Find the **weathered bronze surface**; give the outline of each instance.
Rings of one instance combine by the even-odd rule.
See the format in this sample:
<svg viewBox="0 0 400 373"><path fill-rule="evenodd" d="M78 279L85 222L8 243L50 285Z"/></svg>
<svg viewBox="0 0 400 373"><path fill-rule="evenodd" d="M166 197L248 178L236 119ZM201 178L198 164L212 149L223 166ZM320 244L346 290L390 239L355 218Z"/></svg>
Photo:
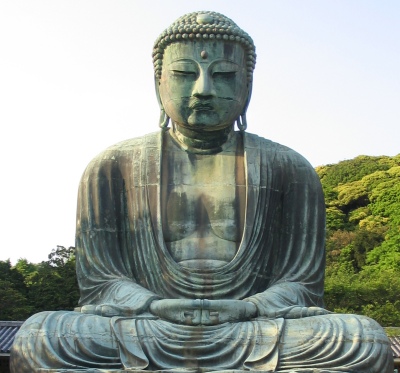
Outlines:
<svg viewBox="0 0 400 373"><path fill-rule="evenodd" d="M78 203L76 244L77 250L77 272L81 294L80 305L75 312L46 312L35 315L26 321L16 338L12 353L12 373L37 372L220 371L305 372L359 372L386 373L394 371L389 342L381 327L371 319L362 316L332 314L323 308L324 248L325 207L320 182L313 169L305 159L289 148L246 132L246 110L250 99L255 52L251 38L226 17L214 12L199 12L184 16L163 33L156 42L153 54L157 92L160 105L160 132L122 142L107 149L89 164L81 180ZM241 131L234 131L235 121Z"/></svg>

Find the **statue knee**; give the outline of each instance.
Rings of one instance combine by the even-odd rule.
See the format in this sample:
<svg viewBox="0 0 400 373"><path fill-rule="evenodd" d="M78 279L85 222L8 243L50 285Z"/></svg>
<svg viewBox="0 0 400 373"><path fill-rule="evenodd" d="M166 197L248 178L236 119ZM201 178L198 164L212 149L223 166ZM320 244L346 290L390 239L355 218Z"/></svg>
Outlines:
<svg viewBox="0 0 400 373"><path fill-rule="evenodd" d="M358 320L358 321L362 326L363 331L365 335L374 335L374 340L376 341L380 341L389 343L389 341L383 328L383 327L374 320L373 319L366 316L358 315L351 315Z"/></svg>
<svg viewBox="0 0 400 373"><path fill-rule="evenodd" d="M43 325L48 317L54 311L45 311L33 315L25 321L16 335L10 352L10 368L11 372L16 372L27 373L33 371L33 361L31 352L34 341L37 341L37 336L44 331Z"/></svg>
<svg viewBox="0 0 400 373"><path fill-rule="evenodd" d="M23 338L25 338L25 336L35 334L34 332L38 332L43 329L42 328L43 325L50 314L54 313L54 311L44 311L33 315L26 320L22 325L15 337L14 343L14 347L18 341Z"/></svg>
<svg viewBox="0 0 400 373"><path fill-rule="evenodd" d="M22 326L21 329L29 328L33 328L38 325L40 325L46 320L48 316L56 312L61 312L59 311L43 311L33 315L26 320Z"/></svg>
<svg viewBox="0 0 400 373"><path fill-rule="evenodd" d="M25 321L16 335L14 341L10 354L10 369L11 373L31 373L43 368L58 368L63 366L60 359L57 360L54 353L58 349L59 339L59 335L67 335L71 324L75 320L78 313L67 311L45 311L33 315Z"/></svg>
<svg viewBox="0 0 400 373"><path fill-rule="evenodd" d="M380 342L384 344L389 343L386 335L382 327L374 320L366 316L351 314L330 314L326 315L323 315L297 319L287 320L285 328L287 334L292 335L294 339L299 338L309 338L313 335L317 334L322 330L335 330L340 332L337 336L335 333L329 334L329 338L338 338L340 334L345 335L350 341L354 338L360 338L365 342ZM302 332L296 337L298 330Z"/></svg>
<svg viewBox="0 0 400 373"><path fill-rule="evenodd" d="M361 327L363 331L364 329L365 331L369 330L373 331L371 330L383 331L383 328L374 320L366 316L353 314L330 314L332 315L328 315L334 320L338 320L337 321L341 320L344 323L349 327L353 325L356 326Z"/></svg>

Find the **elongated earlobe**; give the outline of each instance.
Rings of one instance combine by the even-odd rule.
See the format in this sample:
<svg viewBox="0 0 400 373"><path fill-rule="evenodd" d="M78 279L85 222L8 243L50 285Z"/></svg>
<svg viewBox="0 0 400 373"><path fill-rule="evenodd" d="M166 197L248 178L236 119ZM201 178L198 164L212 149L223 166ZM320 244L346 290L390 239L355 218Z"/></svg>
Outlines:
<svg viewBox="0 0 400 373"><path fill-rule="evenodd" d="M155 87L157 100L160 108L160 114L159 123L159 127L164 130L167 128L168 128L170 118L169 117L166 113L163 106L161 99L159 90L160 80L156 78L155 79Z"/></svg>
<svg viewBox="0 0 400 373"><path fill-rule="evenodd" d="M168 116L163 108L161 108L160 111L159 127L164 130L164 129L168 128L169 120L170 120L169 116Z"/></svg>
<svg viewBox="0 0 400 373"><path fill-rule="evenodd" d="M244 132L247 128L247 123L246 114L244 113L237 118L236 122L238 129L242 132Z"/></svg>
<svg viewBox="0 0 400 373"><path fill-rule="evenodd" d="M247 128L247 123L246 114L248 106L250 102L252 91L252 83L249 83L248 86L248 92L245 104L243 108L243 110L239 117L236 119L236 123L238 128L241 132L244 132Z"/></svg>

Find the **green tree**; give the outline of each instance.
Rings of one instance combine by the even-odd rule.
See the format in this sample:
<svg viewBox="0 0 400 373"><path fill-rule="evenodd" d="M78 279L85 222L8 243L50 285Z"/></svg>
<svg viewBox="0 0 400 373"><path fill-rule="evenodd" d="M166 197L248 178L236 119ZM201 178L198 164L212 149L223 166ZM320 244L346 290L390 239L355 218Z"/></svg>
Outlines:
<svg viewBox="0 0 400 373"><path fill-rule="evenodd" d="M66 248L62 246L57 246L57 248L52 250L48 257L48 261L44 261L39 264L34 264L29 262L25 259L20 259L13 268L10 261L0 261L0 319L5 320L24 320L34 313L46 310L72 310L77 304L79 297L79 293L75 269L75 249L72 247Z"/></svg>
<svg viewBox="0 0 400 373"><path fill-rule="evenodd" d="M33 312L33 308L27 299L27 288L24 282L24 278L16 269L12 267L10 261L0 261L0 320L10 321L15 320L24 320Z"/></svg>
<svg viewBox="0 0 400 373"><path fill-rule="evenodd" d="M400 318L400 302L398 298L400 289L400 155L393 157L372 157L362 156L333 165L322 166L317 169L324 189L327 207L327 238L326 242L327 258L325 289L325 301L328 309L338 312L345 312L362 314L372 317L385 326L397 325Z"/></svg>
<svg viewBox="0 0 400 373"><path fill-rule="evenodd" d="M36 312L44 310L71 310L77 305L79 298L79 293L75 269L75 256L73 247L66 248L62 246L57 246L57 249L53 249L49 256L49 260L38 265L37 270L30 279L31 283L29 290L29 298L34 307Z"/></svg>

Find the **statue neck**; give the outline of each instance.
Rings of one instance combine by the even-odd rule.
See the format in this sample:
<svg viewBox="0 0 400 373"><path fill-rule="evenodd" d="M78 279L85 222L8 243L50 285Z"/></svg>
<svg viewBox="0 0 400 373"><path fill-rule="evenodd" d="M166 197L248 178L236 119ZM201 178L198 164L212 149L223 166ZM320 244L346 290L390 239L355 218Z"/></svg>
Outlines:
<svg viewBox="0 0 400 373"><path fill-rule="evenodd" d="M200 131L180 126L173 122L172 124L171 135L182 148L186 151L194 153L209 154L217 153L223 150L230 142L233 132L233 125L222 129L211 131Z"/></svg>

